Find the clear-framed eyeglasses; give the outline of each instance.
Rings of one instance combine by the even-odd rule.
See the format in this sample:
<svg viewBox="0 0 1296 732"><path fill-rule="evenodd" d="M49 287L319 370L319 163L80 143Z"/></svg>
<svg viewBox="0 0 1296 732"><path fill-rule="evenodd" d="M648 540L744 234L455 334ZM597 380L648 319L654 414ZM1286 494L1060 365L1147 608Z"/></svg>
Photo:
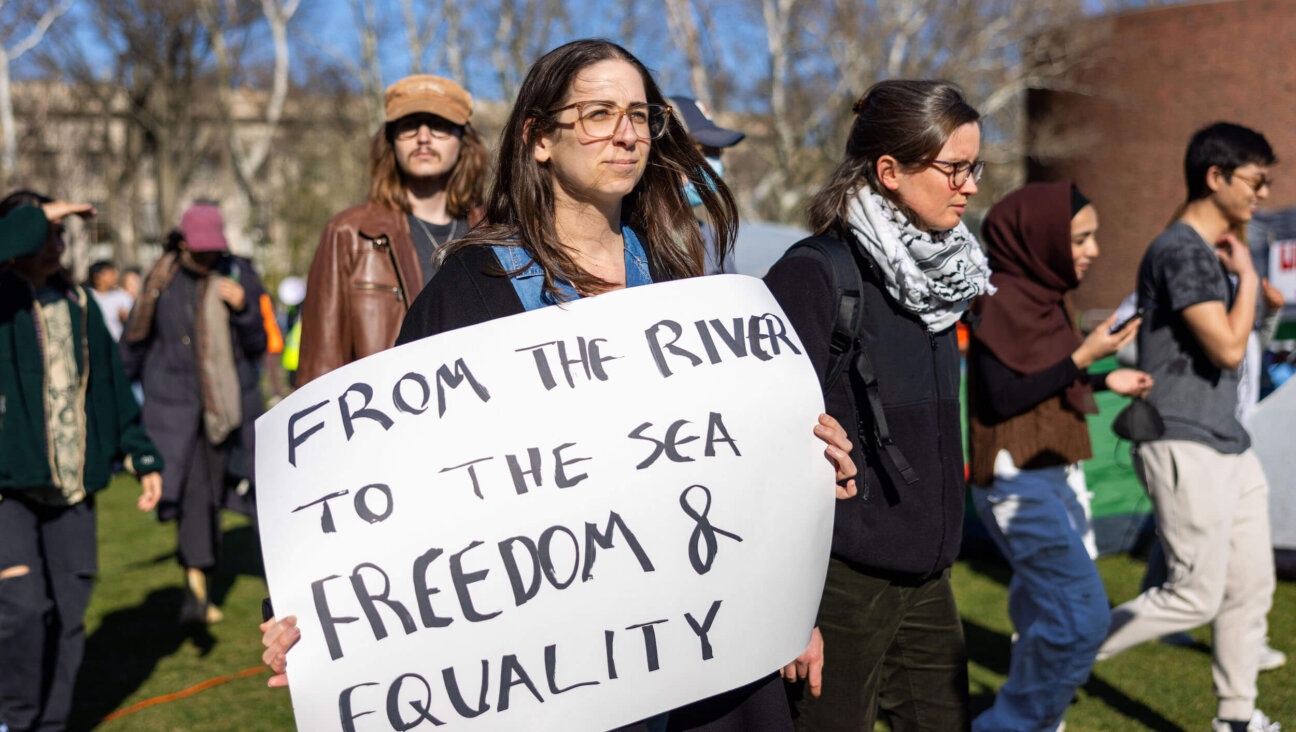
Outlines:
<svg viewBox="0 0 1296 732"><path fill-rule="evenodd" d="M622 116L627 119L638 138L644 140L657 140L665 134L671 113L670 106L655 104L636 104L626 108L609 101L594 100L574 103L550 110L553 115L572 108L577 110L577 124L583 133L593 141L610 139L618 133Z"/></svg>
<svg viewBox="0 0 1296 732"><path fill-rule="evenodd" d="M937 160L932 160L930 164L934 168L947 176L952 189L956 190L962 188L967 182L970 177L973 182L979 182L984 171L985 161L961 162L952 162Z"/></svg>

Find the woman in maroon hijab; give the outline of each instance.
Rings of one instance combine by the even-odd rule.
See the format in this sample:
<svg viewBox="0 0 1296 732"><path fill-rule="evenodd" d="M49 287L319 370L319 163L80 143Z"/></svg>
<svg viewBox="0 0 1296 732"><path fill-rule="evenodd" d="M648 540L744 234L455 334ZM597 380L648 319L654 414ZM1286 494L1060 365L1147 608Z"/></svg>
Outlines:
<svg viewBox="0 0 1296 732"><path fill-rule="evenodd" d="M1008 610L1017 634L1008 678L991 708L974 720L973 730L1054 730L1058 726L1078 686L1084 682L1110 622L1106 592L1093 561L1094 550L1088 524L1088 496L1079 462L1093 456L1085 415L1097 412L1093 392L1105 388L1127 396L1143 396L1153 383L1148 375L1128 368L1100 374L1086 370L1134 338L1140 321L1135 319L1113 334L1114 315L1082 340L1075 327L1065 294L1078 285L1098 252L1095 236L1098 225L1096 209L1069 182L1030 184L1008 195L990 210L982 228L996 294L977 298L971 309L979 319L973 330L968 358L969 442L974 504L989 533L1013 568Z"/></svg>

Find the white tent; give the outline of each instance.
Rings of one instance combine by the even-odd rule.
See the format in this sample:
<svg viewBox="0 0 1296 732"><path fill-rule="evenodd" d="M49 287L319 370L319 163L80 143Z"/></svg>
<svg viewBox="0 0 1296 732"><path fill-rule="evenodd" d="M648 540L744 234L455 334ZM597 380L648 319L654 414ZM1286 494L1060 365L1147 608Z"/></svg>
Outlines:
<svg viewBox="0 0 1296 732"><path fill-rule="evenodd" d="M1254 448L1262 464L1270 485L1270 512L1273 546L1278 549L1296 550L1296 452L1293 448L1293 437L1296 433L1296 378L1292 378L1257 405L1250 430Z"/></svg>

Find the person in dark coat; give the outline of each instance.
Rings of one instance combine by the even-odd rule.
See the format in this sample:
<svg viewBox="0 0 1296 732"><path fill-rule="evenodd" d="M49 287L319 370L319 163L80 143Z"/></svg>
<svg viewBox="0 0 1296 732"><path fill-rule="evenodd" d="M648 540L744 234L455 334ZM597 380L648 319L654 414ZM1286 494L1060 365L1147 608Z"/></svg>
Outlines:
<svg viewBox="0 0 1296 732"><path fill-rule="evenodd" d="M61 275L59 260L64 248L61 220L68 215L93 216L93 206L56 201L29 191L18 191L0 201L0 371L0 730L15 732L64 730L72 707L74 685L85 645L84 614L94 586L97 563L95 496L112 480L114 460L122 460L140 477L142 492L137 507L151 511L161 493L161 460L140 423L139 411L117 356L117 347L95 300Z"/></svg>
<svg viewBox="0 0 1296 732"><path fill-rule="evenodd" d="M164 254L149 272L120 344L128 376L143 382L143 422L167 462L159 519L177 521L178 558L184 570L187 593L181 616L182 622L217 622L223 617L207 591L207 574L216 566L220 544L219 509L247 498L228 488L227 474L250 475L253 421L262 413L256 364L267 348L267 337L257 305L264 289L248 261L229 254L220 213L214 206L199 204L185 211L173 250Z"/></svg>

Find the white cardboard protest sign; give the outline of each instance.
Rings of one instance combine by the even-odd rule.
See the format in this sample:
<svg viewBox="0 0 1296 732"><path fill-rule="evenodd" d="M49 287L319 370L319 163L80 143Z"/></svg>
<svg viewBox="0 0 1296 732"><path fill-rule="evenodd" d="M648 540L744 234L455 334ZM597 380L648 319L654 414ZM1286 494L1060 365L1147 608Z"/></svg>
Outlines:
<svg viewBox="0 0 1296 732"><path fill-rule="evenodd" d="M833 516L832 470L812 429L823 404L815 374L794 331L762 281L742 276L717 276L628 289L456 330L383 352L320 377L285 399L257 421L258 509L268 585L278 615L297 615L303 638L287 656L292 699L299 730L421 729L464 730L606 730L754 681L797 657L808 640L824 582Z"/></svg>

